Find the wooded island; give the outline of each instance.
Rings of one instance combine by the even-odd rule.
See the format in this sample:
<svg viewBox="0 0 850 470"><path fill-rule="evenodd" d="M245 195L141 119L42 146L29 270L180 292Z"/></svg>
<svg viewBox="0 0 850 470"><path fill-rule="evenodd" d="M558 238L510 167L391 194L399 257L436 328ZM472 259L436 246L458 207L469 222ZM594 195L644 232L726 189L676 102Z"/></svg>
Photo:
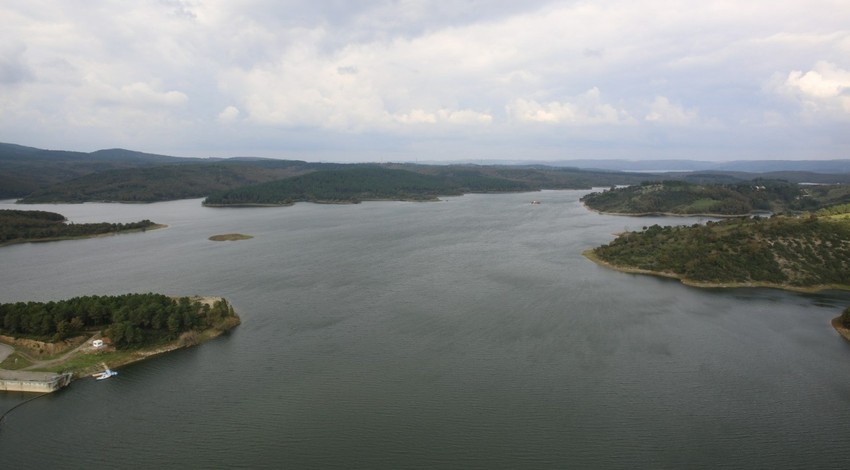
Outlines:
<svg viewBox="0 0 850 470"><path fill-rule="evenodd" d="M43 211L2 209L0 213L0 246L18 243L50 241L90 237L104 235L148 230L164 227L149 220L144 220L132 223L86 223L82 224L66 223L66 218L61 214Z"/></svg>

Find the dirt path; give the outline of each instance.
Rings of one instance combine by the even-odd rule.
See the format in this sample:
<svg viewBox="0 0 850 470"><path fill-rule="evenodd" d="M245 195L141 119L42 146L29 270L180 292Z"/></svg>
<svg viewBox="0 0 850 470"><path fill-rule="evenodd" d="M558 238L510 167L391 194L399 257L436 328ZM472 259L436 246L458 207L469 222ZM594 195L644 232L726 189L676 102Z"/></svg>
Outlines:
<svg viewBox="0 0 850 470"><path fill-rule="evenodd" d="M94 338L99 334L95 334L81 343L81 344L62 355L56 358L48 360L32 360L33 364L20 370L28 370L46 368L63 362L82 349L89 346Z"/></svg>

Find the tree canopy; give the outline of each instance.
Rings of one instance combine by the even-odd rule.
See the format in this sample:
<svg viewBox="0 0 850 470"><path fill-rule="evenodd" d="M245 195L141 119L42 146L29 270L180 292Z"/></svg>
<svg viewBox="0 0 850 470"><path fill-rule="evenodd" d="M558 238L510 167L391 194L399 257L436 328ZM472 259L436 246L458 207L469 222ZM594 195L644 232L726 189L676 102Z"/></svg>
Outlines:
<svg viewBox="0 0 850 470"><path fill-rule="evenodd" d="M359 202L363 200L388 199L407 200L425 200L434 199L439 195L457 195L467 192L506 191L520 191L534 189L527 184L522 182L484 175L473 171L457 171L441 175L423 174L405 170L365 166L360 166L348 169L320 171L282 180L212 194L204 202L208 205L280 205L298 202Z"/></svg>
<svg viewBox="0 0 850 470"><path fill-rule="evenodd" d="M177 338L182 332L212 328L236 316L232 308L223 298L211 306L188 297L172 298L161 294L141 293L112 296L83 296L60 301L0 303L0 332L12 336L20 336L57 341L86 331L102 330L117 348L139 346Z"/></svg>
<svg viewBox="0 0 850 470"><path fill-rule="evenodd" d="M695 184L683 181L645 182L641 184L588 194L581 199L589 208L603 212L638 215L665 213L684 215L746 215L757 211L778 213L807 211L850 200L850 188L846 185L829 185L807 186L785 181L760 179L750 181L718 184Z"/></svg>
<svg viewBox="0 0 850 470"><path fill-rule="evenodd" d="M66 218L62 215L57 213L42 211L14 210L5 209L0 211L0 245L16 243L62 239L82 237L121 232L143 230L157 225L149 220L130 223L90 223L82 224L66 223Z"/></svg>
<svg viewBox="0 0 850 470"><path fill-rule="evenodd" d="M710 283L762 283L800 287L812 287L828 285L850 286L850 224L844 221L812 216L800 217L777 216L769 218L732 219L687 227L663 227L656 225L645 227L642 231L623 234L610 243L594 249L593 254L602 260L616 266L673 275L688 280Z"/></svg>
<svg viewBox="0 0 850 470"><path fill-rule="evenodd" d="M112 223L106 222L86 224L71 224L67 223L64 215L53 212L39 211L26 211L11 209L0 209L0 245L6 245L16 243L43 241L83 237L148 229L157 225L149 220L127 223Z"/></svg>

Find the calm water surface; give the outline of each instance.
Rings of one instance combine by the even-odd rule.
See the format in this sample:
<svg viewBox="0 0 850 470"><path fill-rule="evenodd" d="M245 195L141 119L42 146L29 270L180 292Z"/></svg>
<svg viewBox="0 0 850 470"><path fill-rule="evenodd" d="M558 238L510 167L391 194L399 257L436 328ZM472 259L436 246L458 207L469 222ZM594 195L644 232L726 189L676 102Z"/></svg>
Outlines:
<svg viewBox="0 0 850 470"><path fill-rule="evenodd" d="M579 191L549 191L531 194L469 195L434 203L374 202L345 206L302 204L284 208L210 209L193 200L143 205L84 204L23 207L60 212L75 222L152 220L169 225L168 229L96 239L0 247L0 301L55 300L81 295L154 291L174 295L221 295L232 301L244 323L229 335L200 346L124 368L110 381L79 380L61 392L33 401L10 414L0 428L0 464L4 468L436 468L847 468L850 431L850 347L828 324L850 301L844 292L802 295L762 289L697 290L673 281L613 272L586 261L580 251L613 239L613 233L656 223L696 223L696 219L640 219L597 215L582 208ZM216 243L206 238L231 231L255 235L253 240ZM0 413L27 398L27 394L0 394Z"/></svg>

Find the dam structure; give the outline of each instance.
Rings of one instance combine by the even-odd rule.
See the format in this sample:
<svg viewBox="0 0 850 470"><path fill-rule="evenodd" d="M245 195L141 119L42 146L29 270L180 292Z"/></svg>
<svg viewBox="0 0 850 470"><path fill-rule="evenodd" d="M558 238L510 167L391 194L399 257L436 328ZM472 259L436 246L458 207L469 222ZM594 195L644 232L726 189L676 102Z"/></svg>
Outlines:
<svg viewBox="0 0 850 470"><path fill-rule="evenodd" d="M47 393L53 392L67 386L72 380L73 374L69 373L64 373L60 374L48 372L37 372L5 370L0 369L0 391Z"/></svg>

